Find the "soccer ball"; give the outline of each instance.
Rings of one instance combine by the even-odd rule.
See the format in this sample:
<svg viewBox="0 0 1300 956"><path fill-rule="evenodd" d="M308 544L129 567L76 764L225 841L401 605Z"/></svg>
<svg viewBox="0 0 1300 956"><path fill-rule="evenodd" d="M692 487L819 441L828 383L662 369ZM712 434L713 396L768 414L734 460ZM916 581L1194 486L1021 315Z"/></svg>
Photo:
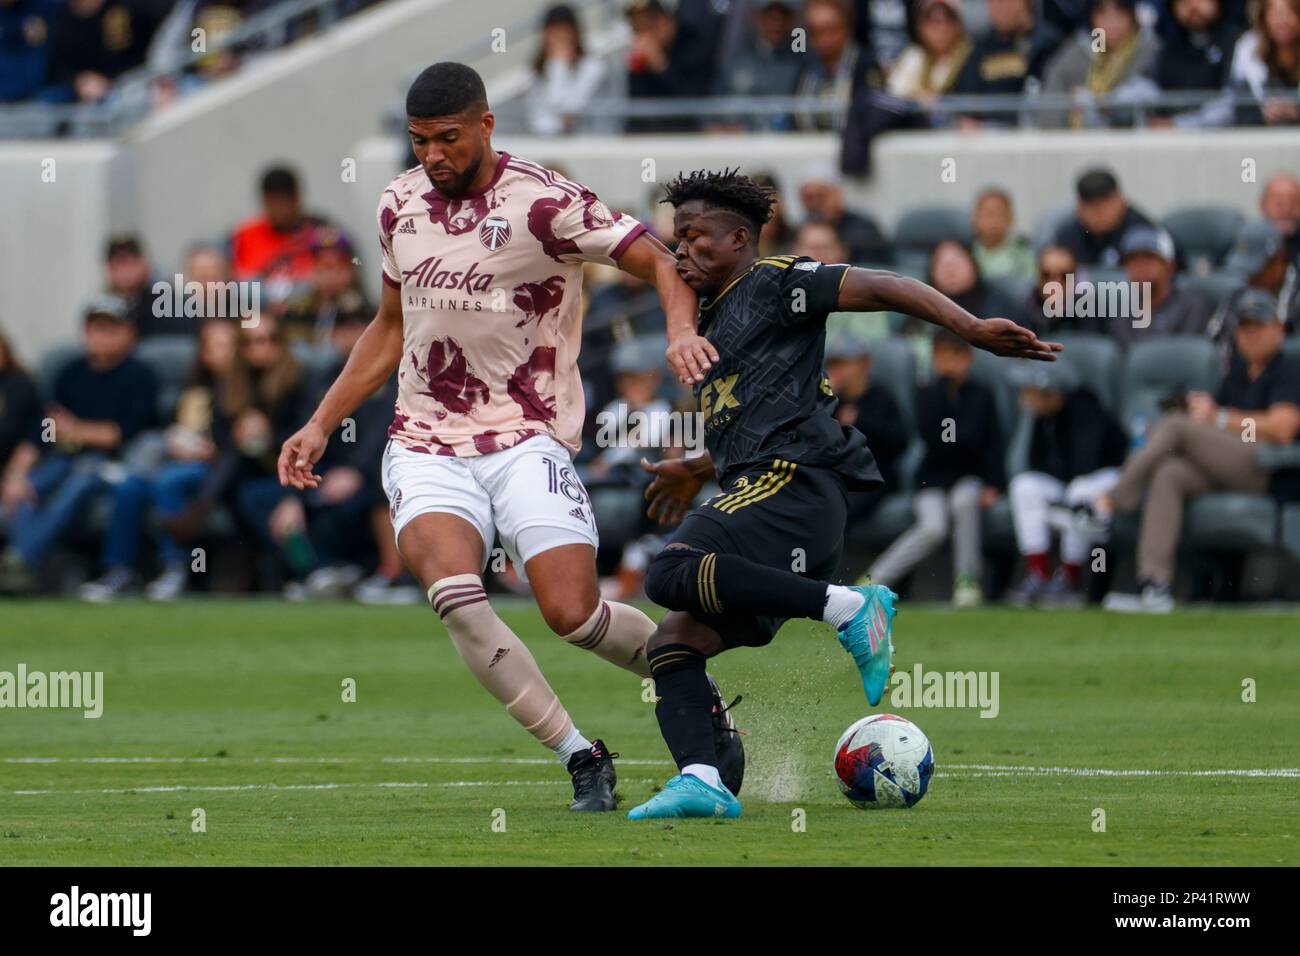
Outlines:
<svg viewBox="0 0 1300 956"><path fill-rule="evenodd" d="M848 728L838 741L835 753L835 769L841 789L848 800L860 809L912 807L924 796L934 770L933 754L928 739L918 726L906 719L892 714L880 714L861 719Z"/></svg>

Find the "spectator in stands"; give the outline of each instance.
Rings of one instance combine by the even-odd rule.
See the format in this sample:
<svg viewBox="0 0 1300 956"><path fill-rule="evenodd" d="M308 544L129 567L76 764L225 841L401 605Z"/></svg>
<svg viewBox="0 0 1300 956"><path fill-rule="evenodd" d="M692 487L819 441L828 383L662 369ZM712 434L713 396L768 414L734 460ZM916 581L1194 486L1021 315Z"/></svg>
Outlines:
<svg viewBox="0 0 1300 956"><path fill-rule="evenodd" d="M605 80L606 68L602 60L586 52L581 29L576 13L569 4L559 3L548 8L542 18L540 47L532 63L533 77L527 95L527 117L531 132L540 135L555 135L574 131L575 122Z"/></svg>
<svg viewBox="0 0 1300 956"><path fill-rule="evenodd" d="M10 480L27 486L21 502L12 514L10 545L3 558L1 575L11 588L29 588L51 549L116 477L117 469L104 466L120 461L130 454L132 443L154 424L159 384L153 370L133 356L137 336L125 300L105 294L92 300L85 309L84 340L85 354L66 365L55 377L47 414L53 425L53 442L25 472L8 475Z"/></svg>
<svg viewBox="0 0 1300 956"><path fill-rule="evenodd" d="M990 26L978 38L951 88L952 94L1021 94L1031 78L1041 79L1048 60L1061 43L1062 34L1038 19L1033 0L986 0ZM983 122L1005 126L1016 125L1016 115L1007 113L968 114L966 123Z"/></svg>
<svg viewBox="0 0 1300 956"><path fill-rule="evenodd" d="M1032 330L1041 338L1050 338L1062 332L1082 332L1105 333L1103 321L1093 316L1080 317L1073 314L1075 310L1063 308L1070 288L1076 288L1087 280L1087 275L1079 266L1073 252L1067 246L1049 245L1040 250L1037 260L1037 274L1026 303L1014 317L1018 323Z"/></svg>
<svg viewBox="0 0 1300 956"><path fill-rule="evenodd" d="M751 180L760 186L770 189L773 202L769 219L761 228L759 240L760 256L764 257L787 252L794 239L795 230L786 215L779 185L775 178L769 173L757 173L750 176Z"/></svg>
<svg viewBox="0 0 1300 956"><path fill-rule="evenodd" d="M946 93L954 83L971 52L972 44L967 34L958 0L919 0L916 27L916 40L903 51L889 74L886 87L890 94L918 103L928 109L933 105L935 98Z"/></svg>
<svg viewBox="0 0 1300 956"><path fill-rule="evenodd" d="M917 473L913 506L916 523L891 544L874 562L869 572L873 582L895 588L923 560L952 538L953 551L953 604L959 607L973 607L982 602L982 512L996 501L1004 481L1004 445L994 393L986 386L971 380L972 347L957 335L942 329L935 334L932 353L933 379L916 391L916 431L925 445L925 454Z"/></svg>
<svg viewBox="0 0 1300 956"><path fill-rule="evenodd" d="M164 460L148 472L132 472L111 487L112 517L102 553L103 575L79 589L82 600L106 603L136 589L140 578L139 552L151 509L161 518L161 527L154 539L162 572L145 587L145 596L152 600L173 600L180 597L187 587L191 563L190 554L167 529L167 522L182 514L209 475L217 451L212 439L212 414L224 377L231 372L237 351L239 325L227 318L208 318L199 327L195 364L176 404L173 422L164 432Z"/></svg>
<svg viewBox="0 0 1300 956"><path fill-rule="evenodd" d="M1167 612L1174 608L1172 589L1184 510L1190 500L1212 491L1268 492L1285 501L1300 498L1300 468L1283 469L1270 474L1256 460L1260 444L1292 445L1300 434L1300 359L1283 353L1284 329L1277 317L1277 301L1266 292L1255 290L1237 300L1231 319L1236 352L1216 395L1193 391L1187 395L1186 411L1169 414L1159 422L1143 447L1126 462L1117 484L1096 498L1092 508L1102 517L1137 508L1144 500L1137 554L1139 586L1138 594L1111 593L1104 604L1109 610Z"/></svg>
<svg viewBox="0 0 1300 956"><path fill-rule="evenodd" d="M875 491L849 493L849 518L851 522L863 522L875 511L887 493L899 489L899 461L911 440L897 403L886 387L873 384L871 377L872 359L867 341L850 332L839 332L829 342L826 351L826 371L831 390L840 401L835 417L843 425L853 427L865 435L884 480L884 487Z"/></svg>
<svg viewBox="0 0 1300 956"><path fill-rule="evenodd" d="M973 314L981 318L1004 317L1014 313L1016 306L1000 290L986 282L970 249L957 239L939 241L931 252L927 280L932 286Z"/></svg>
<svg viewBox="0 0 1300 956"><path fill-rule="evenodd" d="M974 239L971 250L981 275L990 280L1005 278L1032 281L1036 268L1032 247L1026 238L1013 232L1015 221L1014 207L1010 194L1002 187L988 187L980 192L972 209L971 226Z"/></svg>
<svg viewBox="0 0 1300 956"><path fill-rule="evenodd" d="M252 532L261 547L281 554L291 580L297 583L318 565L295 492L281 487L275 470L278 449L298 426L304 412L307 393L305 370L295 357L277 320L264 315L256 326L241 329L239 355L224 383L212 428L221 461L219 490L230 494L240 523Z"/></svg>
<svg viewBox="0 0 1300 956"><path fill-rule="evenodd" d="M1119 242L1127 231L1137 225L1152 225L1150 218L1131 205L1123 193L1115 176L1109 170L1097 168L1087 171L1076 181L1076 214L1058 227L1052 240L1053 245L1063 246L1072 251L1079 265L1113 267L1120 263Z"/></svg>
<svg viewBox="0 0 1300 956"><path fill-rule="evenodd" d="M152 38L160 23L164 11L147 0L69 0L50 21L48 73L47 80L56 99L95 102L103 100L112 90L114 81L122 74L143 64Z"/></svg>
<svg viewBox="0 0 1300 956"><path fill-rule="evenodd" d="M848 261L847 250L833 227L827 223L814 219L806 222L798 228L791 251L793 255L809 257L825 263L840 263Z"/></svg>
<svg viewBox="0 0 1300 956"><path fill-rule="evenodd" d="M10 514L21 504L30 498L32 491L27 475L39 457L43 411L39 391L33 378L19 362L7 337L0 329L0 514Z"/></svg>
<svg viewBox="0 0 1300 956"><path fill-rule="evenodd" d="M1274 223L1290 247L1293 257L1300 258L1300 178L1289 172L1279 172L1269 178L1261 195L1259 208L1262 217Z"/></svg>
<svg viewBox="0 0 1300 956"><path fill-rule="evenodd" d="M711 52L700 37L682 29L682 25L660 0L632 0L625 9L632 33L627 62L627 92L630 99L683 97L704 95L712 87L715 65ZM698 121L688 117L647 118L630 118L626 125L626 132L690 131L698 128Z"/></svg>
<svg viewBox="0 0 1300 956"><path fill-rule="evenodd" d="M846 248L849 261L855 264L889 264L893 262L893 252L876 222L868 216L848 209L845 205L843 187L836 173L831 169L818 166L807 171L799 190L800 201L807 216L832 225Z"/></svg>
<svg viewBox="0 0 1300 956"><path fill-rule="evenodd" d="M1110 336L1123 347L1158 336L1173 334L1204 335L1214 309L1213 302L1200 292L1176 287L1174 280L1177 269L1174 241L1166 230L1151 226L1137 226L1125 234L1120 244L1121 260L1132 287L1135 283L1150 294L1141 313L1135 308L1139 303L1130 295L1131 315L1114 317L1108 323Z"/></svg>
<svg viewBox="0 0 1300 956"><path fill-rule="evenodd" d="M339 315L345 312L367 312L367 304L360 287L354 249L345 235L335 227L324 227L317 232L313 245L315 264L310 281L295 298L288 303L281 319L290 341L329 342L333 325Z"/></svg>
<svg viewBox="0 0 1300 956"><path fill-rule="evenodd" d="M787 96L795 92L805 55L794 51L793 33L796 23L796 5L790 0L765 0L754 9L755 36L750 46L740 50L720 67L717 94L734 96ZM751 129L789 129L789 117L778 114L766 119L754 118L746 125Z"/></svg>
<svg viewBox="0 0 1300 956"><path fill-rule="evenodd" d="M18 101L36 97L45 86L47 73L47 55L50 23L57 16L60 6L59 0L0 0L0 102Z"/></svg>
<svg viewBox="0 0 1300 956"><path fill-rule="evenodd" d="M808 55L797 85L797 93L801 95L848 100L850 94L864 82L868 61L854 40L852 12L846 0L807 0L804 9L804 21L808 39ZM800 128L825 130L840 127L839 117L805 115L798 118Z"/></svg>
<svg viewBox="0 0 1300 956"><path fill-rule="evenodd" d="M105 252L105 291L127 301L129 317L141 338L163 331L192 333L184 316L161 320L154 315L153 272L151 264L138 237L131 234L120 234L110 238Z"/></svg>
<svg viewBox="0 0 1300 956"><path fill-rule="evenodd" d="M303 590L309 598L338 597L357 589L368 603L407 603L421 596L405 573L396 545L379 471L396 398L396 378L392 378L355 410L339 434L331 441L315 470L322 478L319 487L284 498L276 509L284 512L276 520L283 527L306 527L317 566L305 577ZM335 381L373 314L367 307L342 311L330 327L328 341L334 352L333 361L308 379L309 407L313 407ZM362 583L363 567L371 553L379 557L375 575Z"/></svg>
<svg viewBox="0 0 1300 956"><path fill-rule="evenodd" d="M1054 506L1065 505L1068 510L1088 503L1111 488L1118 479L1129 441L1119 422L1080 381L1066 358L1051 364L1016 365L1011 379L1020 385L1020 404L1033 418L1027 470L1011 478L1008 491L1017 546L1026 566L1026 577L1007 596L1012 605L1078 606L1082 604L1081 572L1100 531L1066 522L1061 532L1059 568L1053 575L1050 566L1051 527L1055 520Z"/></svg>
<svg viewBox="0 0 1300 956"><path fill-rule="evenodd" d="M1216 312L1209 325L1210 336L1222 342L1232 330L1231 316L1236 299L1249 290L1262 290L1273 296L1277 305L1279 318L1289 332L1300 328L1300 270L1275 222L1266 218L1243 225L1224 265L1224 271L1238 278L1242 284Z"/></svg>
<svg viewBox="0 0 1300 956"><path fill-rule="evenodd" d="M1231 79L1234 86L1247 90L1253 95L1257 105L1238 112L1237 123L1295 124L1300 121L1300 107L1294 100L1280 97L1274 93L1283 93L1293 96L1300 83L1300 0L1261 0L1254 8L1251 29L1242 34L1236 45L1231 66Z"/></svg>
<svg viewBox="0 0 1300 956"><path fill-rule="evenodd" d="M854 28L854 36L863 54L875 68L887 76L910 41L909 31L911 6L910 0L853 0L851 15Z"/></svg>
<svg viewBox="0 0 1300 956"><path fill-rule="evenodd" d="M233 232L230 241L232 272L236 280L262 280L263 305L274 310L290 298L296 287L309 282L315 269L314 245L318 231L326 225L320 218L307 214L303 208L297 174L289 168L278 166L266 170L261 181L262 213L239 224Z"/></svg>
<svg viewBox="0 0 1300 956"><path fill-rule="evenodd" d="M1228 88L1233 51L1241 31L1236 19L1227 12L1219 0L1172 0L1170 7L1173 21L1163 38L1161 47L1148 75L1161 91L1219 91ZM1219 97L1196 109L1160 110L1148 125L1186 127L1227 125L1232 121L1233 109L1230 101Z"/></svg>
<svg viewBox="0 0 1300 956"><path fill-rule="evenodd" d="M694 440L698 447L689 450L695 454L702 448L703 436L687 434L684 429L674 429L673 405L662 395L665 342L657 335L622 342L615 350L611 362L615 385L615 398L598 413L598 454L584 467L582 477L588 487L620 487L639 499L649 481L639 462L684 457L688 451L683 442ZM626 601L641 592L649 560L663 547L663 529L640 508L636 530L623 547L614 581L602 582L602 590Z"/></svg>
<svg viewBox="0 0 1300 956"><path fill-rule="evenodd" d="M1072 94L1080 105L1072 110L1048 110L1041 116L1044 127L1084 127L1112 125L1096 113L1095 104L1100 100L1122 104L1127 100L1145 98L1151 88L1144 78L1151 70L1161 45L1153 32L1141 26L1136 13L1136 0L1088 0L1090 31L1080 31L1067 39L1046 66L1043 88L1045 93ZM1101 38L1105 43L1094 42L1094 36Z"/></svg>

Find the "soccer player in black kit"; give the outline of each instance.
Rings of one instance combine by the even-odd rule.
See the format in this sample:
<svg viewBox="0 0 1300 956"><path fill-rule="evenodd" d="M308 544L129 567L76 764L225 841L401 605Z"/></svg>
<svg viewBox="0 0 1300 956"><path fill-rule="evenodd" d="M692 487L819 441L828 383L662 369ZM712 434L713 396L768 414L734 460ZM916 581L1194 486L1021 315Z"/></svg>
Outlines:
<svg viewBox="0 0 1300 956"><path fill-rule="evenodd" d="M705 455L642 465L655 476L646 493L649 514L667 524L686 516L672 539L648 566L647 595L668 610L646 648L658 698L656 716L679 771L658 794L630 811L629 818L737 817L742 807L722 779L738 762L739 741L714 732L719 715L705 669L706 659L732 647L766 645L789 617L826 621L836 628L841 645L855 658L870 705L878 704L892 667L893 591L878 585L848 587L830 583L841 559L848 491L878 488L881 476L860 432L835 421L836 401L824 374L825 321L829 312L897 310L947 328L977 347L1004 356L1052 361L1061 348L1004 318L979 319L922 282L891 273L791 256L759 257L757 243L773 203L768 191L734 171L696 172L672 181L663 201L673 205L676 270L700 298L699 329L721 356L694 389L704 423ZM704 482L716 477L723 491L686 515Z"/></svg>

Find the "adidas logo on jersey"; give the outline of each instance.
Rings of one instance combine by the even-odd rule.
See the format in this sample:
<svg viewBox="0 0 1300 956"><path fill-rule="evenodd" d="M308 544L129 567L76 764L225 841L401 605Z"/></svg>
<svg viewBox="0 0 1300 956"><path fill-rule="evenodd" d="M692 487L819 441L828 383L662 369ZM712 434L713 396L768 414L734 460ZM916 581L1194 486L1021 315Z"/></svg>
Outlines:
<svg viewBox="0 0 1300 956"><path fill-rule="evenodd" d="M395 231L396 233L403 234L416 234L417 231L415 225L414 220L408 218L401 223Z"/></svg>
<svg viewBox="0 0 1300 956"><path fill-rule="evenodd" d="M586 521L585 511L580 507L570 509L569 514L581 521Z"/></svg>

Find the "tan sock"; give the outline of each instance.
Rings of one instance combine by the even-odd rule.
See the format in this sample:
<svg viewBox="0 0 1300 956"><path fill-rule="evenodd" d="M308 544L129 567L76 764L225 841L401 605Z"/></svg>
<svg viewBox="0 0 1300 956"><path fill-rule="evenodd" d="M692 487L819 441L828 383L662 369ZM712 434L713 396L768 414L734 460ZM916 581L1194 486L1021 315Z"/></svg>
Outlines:
<svg viewBox="0 0 1300 956"><path fill-rule="evenodd" d="M652 676L645 654L645 645L658 626L642 612L632 606L602 600L593 615L577 630L564 638L567 642L591 651L600 657L643 677Z"/></svg>
<svg viewBox="0 0 1300 956"><path fill-rule="evenodd" d="M531 652L493 611L478 575L462 574L438 580L428 591L430 603L443 621L459 654L482 685L506 706L507 711L544 745L553 748L574 728L571 719L542 674Z"/></svg>

